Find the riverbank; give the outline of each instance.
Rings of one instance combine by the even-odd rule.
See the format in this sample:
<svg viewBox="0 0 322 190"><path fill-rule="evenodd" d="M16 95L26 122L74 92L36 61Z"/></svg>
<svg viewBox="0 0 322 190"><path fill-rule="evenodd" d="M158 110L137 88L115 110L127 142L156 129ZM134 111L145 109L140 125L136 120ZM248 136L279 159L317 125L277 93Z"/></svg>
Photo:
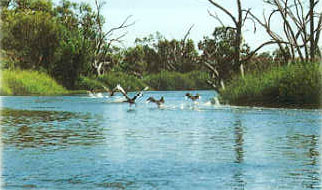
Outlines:
<svg viewBox="0 0 322 190"><path fill-rule="evenodd" d="M69 92L67 89L60 85L52 78L46 74L37 71L25 70L1 70L1 78L0 95L4 96L15 95L57 95L68 94Z"/></svg>
<svg viewBox="0 0 322 190"><path fill-rule="evenodd" d="M128 91L137 91L142 89L147 86L148 86L150 90L193 90L210 89L205 81L209 78L208 73L199 71L184 73L171 72L165 71L160 73L148 75L140 78L120 72L110 72L98 77L80 77L76 84L75 89L67 89L58 83L51 77L44 73L30 70L3 70L1 73L1 78L0 95L4 96L19 95L58 95L75 94L86 93L87 90L93 89L97 91L104 91L103 85L111 89L115 87L118 83Z"/></svg>
<svg viewBox="0 0 322 190"><path fill-rule="evenodd" d="M135 76L120 72L109 72L103 75L96 78L90 77L80 77L77 83L77 89L89 89L104 90L102 86L106 86L111 89L115 87L118 83L119 84L128 91L137 91L142 89L147 86L148 86L150 90L164 91L177 90L198 90L211 89L209 85L205 81L210 78L208 72L196 71L185 73L171 72L167 71L163 71L159 73L146 75L141 78L135 77Z"/></svg>
<svg viewBox="0 0 322 190"><path fill-rule="evenodd" d="M322 79L321 74L321 68L319 63L314 63L302 64L298 63L283 67L276 67L264 72L255 72L246 74L244 78L238 77L234 78L226 87L226 89L221 92L220 100L231 105L246 106L283 107L292 107L315 108L321 108Z"/></svg>

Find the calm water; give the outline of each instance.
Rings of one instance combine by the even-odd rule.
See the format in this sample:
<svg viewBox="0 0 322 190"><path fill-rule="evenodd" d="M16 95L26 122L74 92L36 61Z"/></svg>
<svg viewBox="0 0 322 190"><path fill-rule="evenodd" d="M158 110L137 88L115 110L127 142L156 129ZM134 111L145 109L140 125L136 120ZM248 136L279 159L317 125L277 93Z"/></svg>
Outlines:
<svg viewBox="0 0 322 190"><path fill-rule="evenodd" d="M2 157L2 173L3 189L152 189L182 189L186 190L213 189L252 189L256 190L265 189L321 189L321 160L322 147L321 132L322 114L321 110L269 109L210 105L208 101L214 94L210 91L200 91L202 98L198 105L184 99L185 92L146 92L136 106L130 107L124 103L118 103L121 97L109 98L91 98L86 95L49 97L2 97L1 121L3 150ZM161 109L152 104L146 104L145 100L151 95L159 99L162 93L167 103Z"/></svg>

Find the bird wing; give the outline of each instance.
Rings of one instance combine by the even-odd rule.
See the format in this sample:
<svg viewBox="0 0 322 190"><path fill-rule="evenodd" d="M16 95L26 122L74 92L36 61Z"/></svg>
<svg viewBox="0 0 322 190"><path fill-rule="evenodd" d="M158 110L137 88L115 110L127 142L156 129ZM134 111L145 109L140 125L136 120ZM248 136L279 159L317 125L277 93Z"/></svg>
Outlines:
<svg viewBox="0 0 322 190"><path fill-rule="evenodd" d="M141 96L143 96L142 92L141 91L137 93L132 99L133 100L137 100L135 99Z"/></svg>
<svg viewBox="0 0 322 190"><path fill-rule="evenodd" d="M110 89L108 87L104 86L103 85L104 90L108 92L110 92Z"/></svg>
<svg viewBox="0 0 322 190"><path fill-rule="evenodd" d="M114 92L115 92L120 89L117 88L117 86L111 90Z"/></svg>
<svg viewBox="0 0 322 190"><path fill-rule="evenodd" d="M118 84L116 87L126 98L128 101L130 98L127 94L125 90Z"/></svg>
<svg viewBox="0 0 322 190"><path fill-rule="evenodd" d="M142 96L143 96L143 91L145 91L149 89L149 87L147 86L144 88L135 95L132 99L133 100L134 100L139 97Z"/></svg>
<svg viewBox="0 0 322 190"><path fill-rule="evenodd" d="M156 101L153 97L149 97L147 101L151 102L155 102Z"/></svg>

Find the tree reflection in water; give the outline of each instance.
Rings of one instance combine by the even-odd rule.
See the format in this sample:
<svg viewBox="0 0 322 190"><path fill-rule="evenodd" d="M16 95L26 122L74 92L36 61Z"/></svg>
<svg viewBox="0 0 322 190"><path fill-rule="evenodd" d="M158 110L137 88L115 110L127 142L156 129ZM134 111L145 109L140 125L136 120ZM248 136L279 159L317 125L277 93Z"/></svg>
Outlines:
<svg viewBox="0 0 322 190"><path fill-rule="evenodd" d="M237 118L234 124L234 140L235 140L234 144L235 158L235 163L238 164L237 167L236 167L232 178L233 178L235 189L244 189L246 184L243 168L244 156L244 149L243 147L244 143L244 139L243 134L244 136L244 130L240 119L238 118Z"/></svg>
<svg viewBox="0 0 322 190"><path fill-rule="evenodd" d="M31 147L38 147L57 146L61 148L71 145L90 145L101 142L104 138L102 134L102 130L100 128L100 120L98 117L88 114L73 113L69 112L49 111L38 111L20 110L2 109L1 114L2 140L5 146L15 146L20 148Z"/></svg>

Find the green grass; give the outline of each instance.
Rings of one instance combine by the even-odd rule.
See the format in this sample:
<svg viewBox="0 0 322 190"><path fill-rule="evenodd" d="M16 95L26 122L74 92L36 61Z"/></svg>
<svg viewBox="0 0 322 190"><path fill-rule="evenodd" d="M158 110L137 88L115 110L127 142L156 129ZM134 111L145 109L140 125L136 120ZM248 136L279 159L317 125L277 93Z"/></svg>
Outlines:
<svg viewBox="0 0 322 190"><path fill-rule="evenodd" d="M152 74L147 76L142 80L152 88L158 90L188 90L209 89L209 87L205 80L207 80L209 76L206 72L196 71L191 72L187 73L181 73L175 72L163 71L161 72L156 74Z"/></svg>
<svg viewBox="0 0 322 190"><path fill-rule="evenodd" d="M227 103L235 105L256 105L274 107L278 106L285 107L291 107L295 106L306 107L320 107L321 100L322 84L321 69L319 63L313 63L301 64L297 63L289 66L281 67L276 67L263 73L255 72L245 75L244 79L238 77L233 79L226 87L226 90L221 91L221 100Z"/></svg>
<svg viewBox="0 0 322 190"><path fill-rule="evenodd" d="M46 74L35 71L25 70L24 71L20 70L2 70L1 73L0 91L0 95L56 95L65 94L69 92L63 87L56 82L50 77Z"/></svg>
<svg viewBox="0 0 322 190"><path fill-rule="evenodd" d="M109 72L104 75L99 77L98 78L99 81L105 84L110 88L114 88L117 84L119 84L127 91L137 91L142 89L147 86L142 80L136 77L135 76L120 72Z"/></svg>
<svg viewBox="0 0 322 190"><path fill-rule="evenodd" d="M137 91L149 85L150 90L176 90L199 89L209 89L209 85L205 82L208 77L208 73L204 72L196 71L182 74L182 73L164 71L157 74L152 74L145 76L141 79L138 78L132 75L120 72L110 72L96 78L84 77L80 77L80 78L77 84L77 89L90 89L103 90L103 85L109 87L110 89L114 88L118 84L128 91Z"/></svg>

